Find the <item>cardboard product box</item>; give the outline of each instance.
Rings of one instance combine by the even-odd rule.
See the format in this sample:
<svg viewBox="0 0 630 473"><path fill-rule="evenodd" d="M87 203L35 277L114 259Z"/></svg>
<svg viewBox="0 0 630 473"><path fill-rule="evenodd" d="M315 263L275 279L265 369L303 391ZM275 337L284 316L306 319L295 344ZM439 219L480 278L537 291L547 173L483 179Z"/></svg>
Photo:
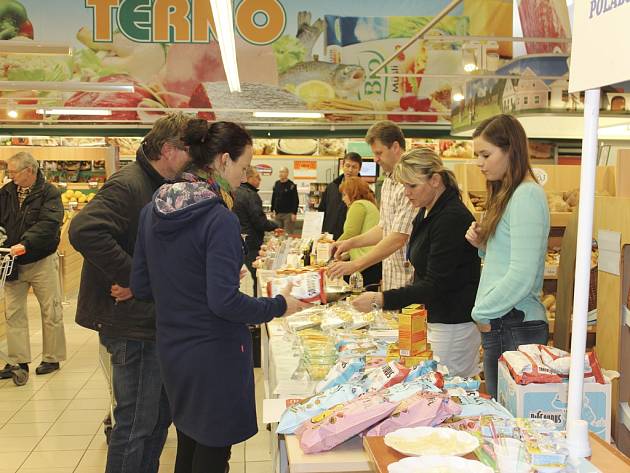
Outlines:
<svg viewBox="0 0 630 473"><path fill-rule="evenodd" d="M421 353L427 351L427 314L423 305L417 304L413 304L402 309L402 312L399 317L399 341L398 341L400 356L417 356Z"/></svg>
<svg viewBox="0 0 630 473"><path fill-rule="evenodd" d="M421 363L433 359L433 352L430 350L428 350L423 352L416 356L401 356L400 359L401 364L408 368L413 368L419 365Z"/></svg>
<svg viewBox="0 0 630 473"><path fill-rule="evenodd" d="M565 428L568 390L568 383L556 383L520 385L515 382L504 362L500 362L498 375L497 400L512 414L516 417L531 418L544 418L551 419L562 428ZM584 383L584 397L581 418L588 421L590 431L599 436L605 441L610 442L611 434L611 384Z"/></svg>

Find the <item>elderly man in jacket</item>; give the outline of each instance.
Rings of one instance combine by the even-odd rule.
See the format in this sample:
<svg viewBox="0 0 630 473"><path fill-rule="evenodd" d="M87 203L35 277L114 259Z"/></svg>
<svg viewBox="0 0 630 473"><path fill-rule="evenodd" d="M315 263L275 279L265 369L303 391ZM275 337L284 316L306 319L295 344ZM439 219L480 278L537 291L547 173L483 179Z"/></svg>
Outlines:
<svg viewBox="0 0 630 473"><path fill-rule="evenodd" d="M181 140L189 119L180 113L159 118L138 149L135 162L126 166L110 177L91 202L73 218L69 233L71 244L84 256L84 261L76 317L77 324L99 332L100 341L111 355L113 388L116 405L114 411L115 422L110 438L105 473L158 473L159 461L171 421L169 405L163 386L157 359L155 337L155 313L153 304L135 299L129 287L131 269L139 216L142 209L152 198L154 192L167 180L174 180L190 162L187 148Z"/></svg>
<svg viewBox="0 0 630 473"><path fill-rule="evenodd" d="M253 284L254 296L257 296L257 289L256 270L252 264L258 255L259 250L262 245L265 231L271 231L279 227L276 222L268 220L263 210L262 201L258 193L261 181L261 177L255 167L249 166L246 171L246 182L242 183L235 193L235 197L233 210L238 217L241 227L241 233L245 235L245 240L247 252L245 259L245 264L251 273L253 280Z"/></svg>
<svg viewBox="0 0 630 473"><path fill-rule="evenodd" d="M64 212L60 191L54 186L46 182L36 159L28 153L22 152L10 157L7 164L7 175L13 180L0 189L0 226L5 229L7 238L4 245L10 249L12 255L20 255L5 286L5 299L8 353L12 363L6 365L0 373L0 379L10 378L13 370L19 367L27 371L31 356L27 308L27 292L31 286L41 308L43 338L42 361L36 370L37 375L46 374L59 369L59 362L66 359L66 348L59 276L59 261L56 251L60 241L60 232Z"/></svg>

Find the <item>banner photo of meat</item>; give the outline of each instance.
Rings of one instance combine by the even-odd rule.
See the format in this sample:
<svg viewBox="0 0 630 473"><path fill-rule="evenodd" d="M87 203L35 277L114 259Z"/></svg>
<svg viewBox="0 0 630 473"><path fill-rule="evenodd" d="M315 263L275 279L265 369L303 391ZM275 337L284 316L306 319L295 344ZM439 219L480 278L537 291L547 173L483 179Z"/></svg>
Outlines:
<svg viewBox="0 0 630 473"><path fill-rule="evenodd" d="M571 30L568 9L566 0L518 0L518 6L519 16L524 37L565 38L570 38L571 34ZM570 54L570 43L524 43L528 54L553 53L559 53Z"/></svg>
<svg viewBox="0 0 630 473"><path fill-rule="evenodd" d="M0 80L11 81L82 82L134 84L134 92L44 91L40 90L0 91L0 121L14 121L60 123L68 121L150 123L169 110L197 108L201 117L255 123L252 110L285 111L317 110L324 113L324 121L359 122L383 118L407 122L432 122L449 119L452 85L443 79L370 76L372 72L447 5L449 0L419 1L415 0L344 2L336 0L233 0L237 59L242 92L230 94L214 29L213 13L207 0L59 0L5 0L0 2L0 41L10 41L67 44L73 48L72 56L0 53ZM432 34L444 36L469 34L512 36L512 2L508 0L465 0L433 28ZM418 41L382 70L387 73L451 74L461 72L461 42ZM63 114L43 117L42 109L62 108L108 108L112 115L100 116ZM511 57L511 45L500 44L499 53L507 58ZM12 104L18 113L17 118L7 116Z"/></svg>

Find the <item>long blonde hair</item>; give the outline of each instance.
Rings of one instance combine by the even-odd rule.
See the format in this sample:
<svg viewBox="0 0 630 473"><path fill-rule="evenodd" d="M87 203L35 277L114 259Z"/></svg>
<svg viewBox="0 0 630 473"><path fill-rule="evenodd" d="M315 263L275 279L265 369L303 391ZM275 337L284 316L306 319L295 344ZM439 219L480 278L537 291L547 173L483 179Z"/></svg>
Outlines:
<svg viewBox="0 0 630 473"><path fill-rule="evenodd" d="M435 174L439 174L445 187L454 190L461 199L461 193L455 176L453 172L445 168L441 159L436 152L429 148L416 148L403 154L399 162L396 166L394 170L393 176L396 181L403 183L419 183L422 175L428 178Z"/></svg>
<svg viewBox="0 0 630 473"><path fill-rule="evenodd" d="M487 202L486 211L481 226L480 240L485 244L493 236L511 197L518 186L529 176L536 180L530 164L528 142L525 131L519 121L511 115L501 114L485 120L477 127L473 134L473 138L479 137L499 148L508 155L508 165L506 175L499 181L487 181Z"/></svg>

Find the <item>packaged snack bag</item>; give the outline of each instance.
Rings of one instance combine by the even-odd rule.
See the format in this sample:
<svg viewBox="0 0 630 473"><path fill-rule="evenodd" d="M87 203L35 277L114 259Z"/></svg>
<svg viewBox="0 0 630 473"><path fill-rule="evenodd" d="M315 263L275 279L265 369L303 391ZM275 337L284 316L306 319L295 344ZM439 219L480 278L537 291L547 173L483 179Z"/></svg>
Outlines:
<svg viewBox="0 0 630 473"><path fill-rule="evenodd" d="M355 381L367 391L377 391L392 386L401 382L406 378L410 370L402 365L394 361L392 361L384 365L365 372L366 373Z"/></svg>
<svg viewBox="0 0 630 473"><path fill-rule="evenodd" d="M543 345L523 345L519 347L519 351L523 351L526 353L537 350L544 364L553 372L563 377L568 377L570 368L570 353L557 348ZM585 353L584 364L584 376L586 381L594 381L601 384L605 383L598 360L594 352Z"/></svg>
<svg viewBox="0 0 630 473"><path fill-rule="evenodd" d="M413 380L424 375L437 370L437 361L433 360L428 360L421 363L411 370L407 376L404 382L408 382Z"/></svg>
<svg viewBox="0 0 630 473"><path fill-rule="evenodd" d="M501 418L513 418L514 416L495 400L483 398L475 395L458 396L462 411L458 416L464 417L495 416Z"/></svg>
<svg viewBox="0 0 630 473"><path fill-rule="evenodd" d="M301 425L296 434L299 438L301 447L304 453L315 453L329 450L365 430L386 417L396 408L397 404L389 401L379 393L370 393L360 397L343 405L338 405L324 412Z"/></svg>
<svg viewBox="0 0 630 473"><path fill-rule="evenodd" d="M480 386L480 381L476 379L472 378L452 377L447 377L444 381L444 389L452 389L460 387L467 391L478 391Z"/></svg>
<svg viewBox="0 0 630 473"><path fill-rule="evenodd" d="M356 373L362 371L365 367L365 363L363 359L356 358L345 361L339 361L333 366L324 380L317 384L316 388L316 392L320 392L345 383Z"/></svg>
<svg viewBox="0 0 630 473"><path fill-rule="evenodd" d="M282 434L291 434L295 432L302 423L337 405L345 403L354 399L364 393L362 388L345 384L328 389L321 393L315 395L289 407L285 411L282 415L277 428L277 433Z"/></svg>
<svg viewBox="0 0 630 473"><path fill-rule="evenodd" d="M505 351L501 357L500 360L505 362L512 376L517 383L525 385L531 383L558 383L562 382L562 378L558 375L552 372L542 361L541 357L532 352L528 353L521 351Z"/></svg>
<svg viewBox="0 0 630 473"><path fill-rule="evenodd" d="M444 420L460 413L461 409L457 404L443 394L423 392L419 392L402 401L389 417L371 428L366 432L365 436L383 436L400 428L408 427L429 426L435 426L441 424Z"/></svg>
<svg viewBox="0 0 630 473"><path fill-rule="evenodd" d="M289 282L294 283L290 294L294 297L304 302L327 304L325 289L325 270L321 269L317 271L310 271L298 274L285 276L281 278L275 278L267 282L267 292L269 297L274 297L279 294L282 290Z"/></svg>
<svg viewBox="0 0 630 473"><path fill-rule="evenodd" d="M400 383L380 391L380 393L392 402L400 402L408 398L419 392L426 391L436 393L441 393L442 391L429 381L419 378L413 381Z"/></svg>

